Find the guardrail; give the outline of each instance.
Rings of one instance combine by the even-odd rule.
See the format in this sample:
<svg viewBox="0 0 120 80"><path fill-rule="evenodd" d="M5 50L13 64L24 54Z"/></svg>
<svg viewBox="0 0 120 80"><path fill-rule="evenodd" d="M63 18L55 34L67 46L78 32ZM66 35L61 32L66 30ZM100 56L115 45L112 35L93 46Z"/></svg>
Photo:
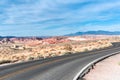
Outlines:
<svg viewBox="0 0 120 80"><path fill-rule="evenodd" d="M109 57L120 53L120 51L114 53L107 55L106 55L95 60L88 64L83 68L82 67L82 71L81 69L78 74L75 76L73 80L84 80L83 77L92 69L93 69L95 64Z"/></svg>

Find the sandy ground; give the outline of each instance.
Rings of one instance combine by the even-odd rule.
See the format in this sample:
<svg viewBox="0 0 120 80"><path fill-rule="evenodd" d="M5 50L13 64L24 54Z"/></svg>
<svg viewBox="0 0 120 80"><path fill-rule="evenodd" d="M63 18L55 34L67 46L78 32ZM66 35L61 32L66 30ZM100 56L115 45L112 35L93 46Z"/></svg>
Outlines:
<svg viewBox="0 0 120 80"><path fill-rule="evenodd" d="M120 80L120 54L113 56L106 59L99 63L97 63L93 70L91 70L85 77L84 76L85 80Z"/></svg>

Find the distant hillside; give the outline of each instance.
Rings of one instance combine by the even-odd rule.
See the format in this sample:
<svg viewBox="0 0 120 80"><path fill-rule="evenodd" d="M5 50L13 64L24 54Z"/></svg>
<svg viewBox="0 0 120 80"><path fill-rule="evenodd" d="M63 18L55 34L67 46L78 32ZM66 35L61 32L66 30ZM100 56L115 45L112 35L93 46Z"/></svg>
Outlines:
<svg viewBox="0 0 120 80"><path fill-rule="evenodd" d="M17 38L14 36L0 36L0 38Z"/></svg>
<svg viewBox="0 0 120 80"><path fill-rule="evenodd" d="M0 39L6 38L10 39L11 38L50 38L47 36L29 36L23 37L11 36L0 36Z"/></svg>
<svg viewBox="0 0 120 80"><path fill-rule="evenodd" d="M100 30L98 31L92 31L82 32L78 32L70 34L64 35L67 36L73 36L86 35L120 35L120 31L113 31L115 32L105 31Z"/></svg>

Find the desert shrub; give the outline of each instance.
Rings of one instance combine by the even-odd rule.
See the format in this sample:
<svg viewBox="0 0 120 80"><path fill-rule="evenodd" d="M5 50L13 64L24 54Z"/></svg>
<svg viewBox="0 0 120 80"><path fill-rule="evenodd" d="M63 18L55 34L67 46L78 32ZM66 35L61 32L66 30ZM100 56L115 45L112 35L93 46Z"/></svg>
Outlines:
<svg viewBox="0 0 120 80"><path fill-rule="evenodd" d="M42 59L44 58L40 56L39 56L38 55L36 59L39 59L37 60Z"/></svg>
<svg viewBox="0 0 120 80"><path fill-rule="evenodd" d="M0 61L0 64L8 63L12 62L9 60L2 60L4 61Z"/></svg>
<svg viewBox="0 0 120 80"><path fill-rule="evenodd" d="M65 55L73 54L72 53L72 52L66 52Z"/></svg>
<svg viewBox="0 0 120 80"><path fill-rule="evenodd" d="M85 48L83 52L88 52L90 50L86 48Z"/></svg>
<svg viewBox="0 0 120 80"><path fill-rule="evenodd" d="M65 50L71 51L72 50L72 46L69 44L65 44L64 47Z"/></svg>
<svg viewBox="0 0 120 80"><path fill-rule="evenodd" d="M33 58L32 56L27 59L29 60L34 60L34 56Z"/></svg>

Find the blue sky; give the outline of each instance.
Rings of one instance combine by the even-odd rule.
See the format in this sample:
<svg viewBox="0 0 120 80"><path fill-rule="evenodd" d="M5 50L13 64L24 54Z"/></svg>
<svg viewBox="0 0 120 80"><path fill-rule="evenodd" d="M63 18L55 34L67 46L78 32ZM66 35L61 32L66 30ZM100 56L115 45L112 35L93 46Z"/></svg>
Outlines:
<svg viewBox="0 0 120 80"><path fill-rule="evenodd" d="M120 0L0 0L0 35L3 36L37 36L56 35L62 35L79 31L86 31L97 30L116 31L120 31Z"/></svg>

